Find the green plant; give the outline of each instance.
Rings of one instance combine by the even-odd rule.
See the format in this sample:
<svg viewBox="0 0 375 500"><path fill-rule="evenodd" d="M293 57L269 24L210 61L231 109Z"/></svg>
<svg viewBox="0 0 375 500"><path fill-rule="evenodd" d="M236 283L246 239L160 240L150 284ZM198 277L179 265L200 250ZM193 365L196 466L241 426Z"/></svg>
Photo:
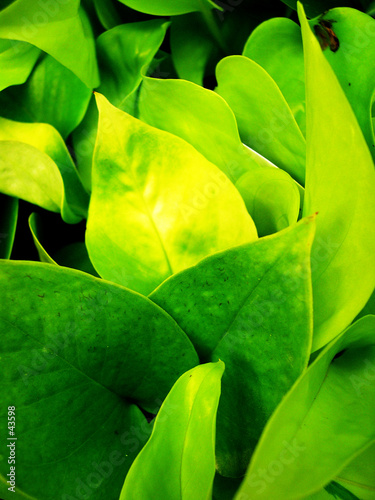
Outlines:
<svg viewBox="0 0 375 500"><path fill-rule="evenodd" d="M321 1L303 4L272 2L257 13L247 1L223 4L209 0L140 1L0 0L0 197L1 363L1 410L0 497L7 499L61 500L112 499L205 500L375 498L375 400L374 237L375 201L373 103L375 67L375 22L369 1L356 6L370 13ZM22 249L22 237L31 236L40 261L32 249Z"/></svg>

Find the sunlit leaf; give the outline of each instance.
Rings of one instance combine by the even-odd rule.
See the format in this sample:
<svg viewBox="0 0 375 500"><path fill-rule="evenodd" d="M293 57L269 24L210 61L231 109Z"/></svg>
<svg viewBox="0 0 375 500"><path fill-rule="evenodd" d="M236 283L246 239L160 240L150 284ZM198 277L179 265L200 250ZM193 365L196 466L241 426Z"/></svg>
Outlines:
<svg viewBox="0 0 375 500"><path fill-rule="evenodd" d="M146 71L164 38L168 24L163 20L154 20L136 23L123 24L105 32L98 37L97 43L98 59L102 82L99 89L114 105L121 107L125 100L139 85L142 79L141 72ZM79 170L87 190L91 190L91 179L92 159L97 132L98 114L94 100L92 100L87 113L81 125L73 134L73 141Z"/></svg>
<svg viewBox="0 0 375 500"><path fill-rule="evenodd" d="M265 236L279 231L296 222L299 216L301 200L297 185L289 175L281 169L261 167L245 174L236 182L236 186L244 200L248 211L255 223L259 236Z"/></svg>
<svg viewBox="0 0 375 500"><path fill-rule="evenodd" d="M220 170L208 161L186 142L177 137L149 126L114 107L102 95L96 94L99 110L99 128L94 160L93 187L89 211L86 242L90 258L97 272L103 277L143 293L149 293L166 278L172 274L197 263L201 259L213 253L257 238L256 229L237 190Z"/></svg>
<svg viewBox="0 0 375 500"><path fill-rule="evenodd" d="M373 62L375 58L375 19L353 8L338 8L330 11L322 18L332 23L332 29L338 40L338 50L332 50L328 47L324 50L324 54L335 73L353 110L372 154L375 159L375 147L371 119L371 107L373 102L375 87L375 66ZM319 19L314 19L310 21L311 28L318 23Z"/></svg>
<svg viewBox="0 0 375 500"><path fill-rule="evenodd" d="M40 54L40 50L33 46L27 43L11 40L0 39L0 91L12 85L18 85L25 82L33 68Z"/></svg>
<svg viewBox="0 0 375 500"><path fill-rule="evenodd" d="M60 2L36 2L32 0L19 0L12 3L0 12L0 38L27 42L45 51L74 73L90 88L98 87L99 82L94 43L91 27L84 11L80 6L80 0L75 0Z"/></svg>
<svg viewBox="0 0 375 500"><path fill-rule="evenodd" d="M317 230L312 251L312 270L314 301L314 336L313 349L317 350L341 332L362 309L374 289L375 279L375 239L372 234L372 225L375 218L375 179L374 166L370 153L352 109L333 71L323 54L319 44L311 30L300 5L299 11L304 45L306 70L307 152L304 215L318 211Z"/></svg>
<svg viewBox="0 0 375 500"><path fill-rule="evenodd" d="M220 394L220 382L224 369L224 363L219 361L198 366L182 375L175 384L162 405L155 421L151 437L134 462L127 476L119 500L136 500L150 498L157 500L173 499L190 500L206 500L210 497L215 471L215 431L216 415Z"/></svg>
<svg viewBox="0 0 375 500"><path fill-rule="evenodd" d="M304 69L303 50L301 32L300 27L292 20L285 18L274 18L266 21L259 25L251 34L243 50L243 55L253 60L265 69L274 80L285 98L303 134L305 134L306 122L305 111L305 92Z"/></svg>
<svg viewBox="0 0 375 500"><path fill-rule="evenodd" d="M304 137L285 98L276 83L271 77L260 65L244 56L232 56L222 59L216 69L218 84L216 91L228 102L236 117L242 141L256 151L287 172L303 186L305 174L305 156L306 146Z"/></svg>
<svg viewBox="0 0 375 500"><path fill-rule="evenodd" d="M63 140L57 131L51 126L47 124L34 124L22 123L0 118L0 191L6 194L17 197L38 205L54 212L61 212L63 219L69 223L76 223L86 216L88 197L83 188L76 169Z"/></svg>

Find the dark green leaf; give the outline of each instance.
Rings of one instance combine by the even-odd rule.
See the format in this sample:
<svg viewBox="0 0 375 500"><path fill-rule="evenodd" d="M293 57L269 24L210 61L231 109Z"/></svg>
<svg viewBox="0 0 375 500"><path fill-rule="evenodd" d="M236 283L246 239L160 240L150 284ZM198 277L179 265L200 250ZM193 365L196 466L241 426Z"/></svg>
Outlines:
<svg viewBox="0 0 375 500"><path fill-rule="evenodd" d="M6 195L0 194L0 259L7 259L10 257L13 245L17 222L18 216L18 199Z"/></svg>
<svg viewBox="0 0 375 500"><path fill-rule="evenodd" d="M182 16L177 16L173 18L171 28L171 49L173 62L179 77L197 84L203 86L203 80L205 73L206 67L210 59L218 55L220 50L208 29L203 17L200 13L192 13Z"/></svg>

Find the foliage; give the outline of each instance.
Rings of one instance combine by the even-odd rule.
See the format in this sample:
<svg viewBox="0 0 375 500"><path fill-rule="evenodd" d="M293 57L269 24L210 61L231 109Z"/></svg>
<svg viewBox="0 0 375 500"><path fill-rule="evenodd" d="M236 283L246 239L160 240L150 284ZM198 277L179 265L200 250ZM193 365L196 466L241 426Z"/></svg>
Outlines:
<svg viewBox="0 0 375 500"><path fill-rule="evenodd" d="M6 500L129 500L374 499L375 435L375 237L374 115L375 35L374 5L367 1L312 0L304 2L269 0L256 8L252 2L227 0L0 0L0 250L1 408L0 497Z"/></svg>

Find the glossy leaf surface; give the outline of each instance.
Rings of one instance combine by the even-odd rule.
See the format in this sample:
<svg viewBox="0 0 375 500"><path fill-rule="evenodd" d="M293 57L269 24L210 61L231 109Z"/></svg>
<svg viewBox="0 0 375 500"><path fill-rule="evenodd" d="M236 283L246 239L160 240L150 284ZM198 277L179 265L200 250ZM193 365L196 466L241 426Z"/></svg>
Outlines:
<svg viewBox="0 0 375 500"><path fill-rule="evenodd" d="M38 62L26 83L20 87L12 87L0 94L0 104L2 111L2 116L13 120L27 122L48 123L55 127L60 133L65 138L76 128L83 118L92 92L80 81L78 77L64 66L56 61L53 57L47 55Z"/></svg>
<svg viewBox="0 0 375 500"><path fill-rule="evenodd" d="M190 82L179 80L165 80L153 78L144 78L139 97L139 118L151 125L177 135L191 144L210 161L216 165L234 182L244 173L258 167L258 159L254 157L251 151L242 144L239 135L235 118L232 111L223 99L215 93Z"/></svg>
<svg viewBox="0 0 375 500"><path fill-rule="evenodd" d="M265 236L279 231L295 223L298 219L300 208L300 195L296 184L293 180L285 171L275 168L265 168L263 167L244 174L235 184L245 202L248 211L255 223L259 236Z"/></svg>
<svg viewBox="0 0 375 500"><path fill-rule="evenodd" d="M309 257L314 231L313 218L309 218L290 228L273 236L220 253L204 260L196 266L171 277L149 296L168 312L188 335L203 360L223 360L227 367L223 378L222 393L219 407L216 458L218 471L225 476L237 477L243 474L262 430L275 407L306 366L310 352L312 332L310 266Z"/></svg>
<svg viewBox="0 0 375 500"><path fill-rule="evenodd" d="M373 473L375 464L375 442L350 462L338 475L337 480L342 485L363 500L371 500L375 495L375 478ZM374 367L368 365L368 369L367 373L368 377L368 381L371 381L375 375Z"/></svg>
<svg viewBox="0 0 375 500"><path fill-rule="evenodd" d="M171 499L192 500L205 500L210 497L215 471L215 431L216 415L220 394L220 383L224 368L224 363L219 361L198 366L182 375L175 384L165 400L155 420L152 434L147 444L134 462L126 478L119 500L134 500L150 498L157 500Z"/></svg>
<svg viewBox="0 0 375 500"><path fill-rule="evenodd" d="M96 88L99 83L94 43L91 27L84 11L80 6L79 0L49 3L46 7L44 2L36 3L32 0L19 0L12 3L0 12L0 38L27 42L48 53L78 76L89 88Z"/></svg>
<svg viewBox="0 0 375 500"><path fill-rule="evenodd" d="M114 107L102 96L98 94L97 99L100 113L98 138L95 151L92 194L89 211L86 242L90 258L95 268L101 276L143 293L149 293L168 276L194 264L207 255L257 238L256 229L238 192L222 172L209 162L187 143L177 137L149 126Z"/></svg>
<svg viewBox="0 0 375 500"><path fill-rule="evenodd" d="M309 26L301 7L299 11L304 45L306 69L307 151L305 200L304 207L305 216L318 210L317 230L312 252L312 271L314 298L314 351L323 346L347 327L363 307L374 289L375 279L375 240L372 234L372 222L375 218L375 176L372 158L352 109L333 71L326 60L318 43Z"/></svg>
<svg viewBox="0 0 375 500"><path fill-rule="evenodd" d="M296 383L293 388L283 400L267 424L252 460L244 481L236 497L240 499L242 495L252 499L268 499L274 497L291 500L303 498L318 491L337 475L346 465L375 440L375 427L373 417L375 410L375 390L373 380L375 361L375 316L368 316L358 321L331 343L327 347ZM336 354L344 352L335 359Z"/></svg>
<svg viewBox="0 0 375 500"><path fill-rule="evenodd" d="M102 82L98 90L113 104L121 107L125 100L139 85L142 79L141 72L146 71L164 38L168 24L163 20L153 20L144 22L123 24L105 32L98 37L97 44L98 61ZM78 167L87 190L91 191L91 181L92 159L97 133L98 114L94 99L90 103L88 111L81 125L73 134L73 142L77 159Z"/></svg>
<svg viewBox="0 0 375 500"><path fill-rule="evenodd" d="M0 189L3 193L20 198L55 212L61 212L63 219L69 223L80 222L87 212L88 197L83 188L74 165L63 140L56 130L50 125L41 123L32 124L22 123L0 118Z"/></svg>
<svg viewBox="0 0 375 500"><path fill-rule="evenodd" d="M337 50L332 52L329 47L323 52L335 73L354 112L373 157L375 159L375 146L371 118L371 107L373 102L375 87L374 83L375 77L375 68L373 63L375 56L375 19L366 14L355 9L347 8L335 8L325 15L323 19L331 21L333 31L338 40L339 46ZM311 28L318 23L318 19L309 21Z"/></svg>
<svg viewBox="0 0 375 500"><path fill-rule="evenodd" d="M197 363L196 353L186 336L168 315L145 297L115 285L74 270L37 262L1 261L1 276L3 283L4 298L0 312L18 331L27 331L31 337L37 337L39 343L47 343L62 331L74 328L76 333L68 338L58 355L75 367L85 366L85 374L122 397L131 398L147 408L156 409L155 399L163 399L178 377ZM27 301L21 301L20 296L28 290ZM141 347L147 345L147 350Z"/></svg>
<svg viewBox="0 0 375 500"><path fill-rule="evenodd" d="M25 82L33 68L40 54L40 50L33 46L25 42L21 42L12 40L0 39L0 91L12 85L18 85Z"/></svg>
<svg viewBox="0 0 375 500"><path fill-rule="evenodd" d="M247 41L243 51L243 55L253 60L265 69L274 80L285 98L303 134L305 134L306 125L305 106L305 84L303 50L301 32L300 27L292 20L285 18L274 18L266 21L259 25L251 34Z"/></svg>
<svg viewBox="0 0 375 500"><path fill-rule="evenodd" d="M217 67L216 72L218 86L216 90L227 102L232 109L236 117L242 141L250 147L290 174L296 180L303 185L304 181L306 144L302 133L285 98L276 83L271 77L260 65L244 56L231 56L221 60Z"/></svg>

